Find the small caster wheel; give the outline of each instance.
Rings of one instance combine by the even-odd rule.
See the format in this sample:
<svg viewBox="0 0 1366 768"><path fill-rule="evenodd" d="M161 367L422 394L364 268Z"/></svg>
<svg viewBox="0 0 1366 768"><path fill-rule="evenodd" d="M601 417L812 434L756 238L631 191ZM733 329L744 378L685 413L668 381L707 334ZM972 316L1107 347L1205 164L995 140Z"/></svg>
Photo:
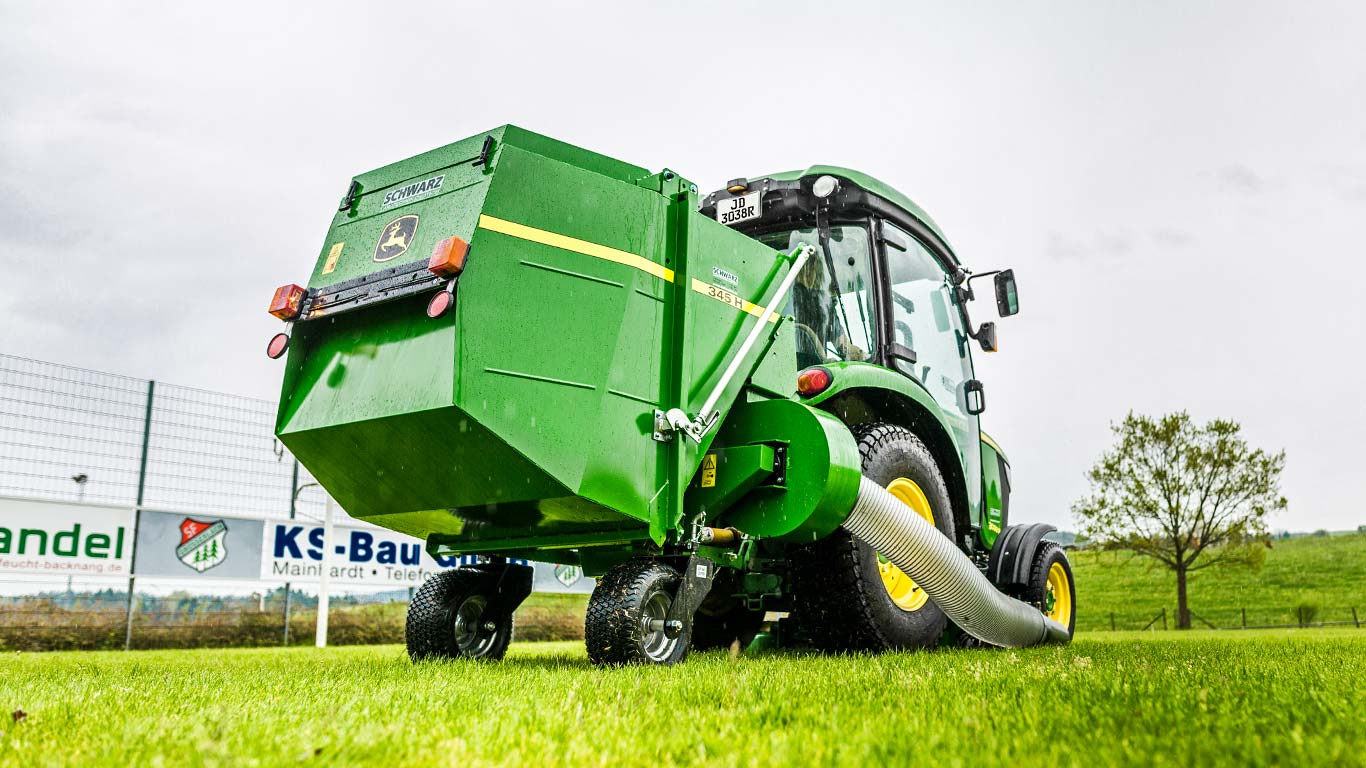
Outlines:
<svg viewBox="0 0 1366 768"><path fill-rule="evenodd" d="M668 665L681 661L688 654L689 638L681 622L667 620L667 616L681 582L680 574L671 566L652 560L631 560L614 567L600 579L590 599L585 624L585 638L589 658L596 665L630 664L634 663Z"/></svg>
<svg viewBox="0 0 1366 768"><path fill-rule="evenodd" d="M466 658L497 660L504 656L513 635L513 620L510 612L494 622L485 618L492 598L483 591L487 581L485 574L463 569L456 569L441 572L428 579L415 594L407 613L405 637L409 655L412 660Z"/></svg>

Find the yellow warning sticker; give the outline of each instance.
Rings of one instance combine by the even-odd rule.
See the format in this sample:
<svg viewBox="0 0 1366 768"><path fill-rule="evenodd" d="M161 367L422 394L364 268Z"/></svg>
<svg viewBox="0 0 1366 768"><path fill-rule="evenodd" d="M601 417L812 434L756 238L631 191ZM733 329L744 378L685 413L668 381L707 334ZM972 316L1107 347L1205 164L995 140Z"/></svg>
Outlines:
<svg viewBox="0 0 1366 768"><path fill-rule="evenodd" d="M705 488L713 487L716 485L717 463L717 455L714 453L706 453L703 458L701 467L702 469L700 481L700 487Z"/></svg>
<svg viewBox="0 0 1366 768"><path fill-rule="evenodd" d="M328 274L333 272L337 265L345 243L343 242L337 242L331 248L321 274Z"/></svg>

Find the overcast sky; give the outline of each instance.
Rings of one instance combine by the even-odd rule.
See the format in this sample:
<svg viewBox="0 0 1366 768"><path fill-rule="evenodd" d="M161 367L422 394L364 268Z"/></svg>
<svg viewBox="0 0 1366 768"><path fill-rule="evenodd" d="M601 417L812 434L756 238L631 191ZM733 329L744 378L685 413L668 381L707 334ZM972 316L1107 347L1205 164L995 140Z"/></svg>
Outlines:
<svg viewBox="0 0 1366 768"><path fill-rule="evenodd" d="M1366 426L1362 261L1366 190L1366 7L1359 3L1003 3L962 5L895 3L695 3L559 5L552 11L513 3L276 3L68 3L0 2L0 352L272 399L282 370L262 352L279 323L263 311L274 286L306 278L350 176L509 122L654 169L670 166L710 191L728 179L826 162L863 169L911 195L936 218L966 264L975 269L1015 268L1023 312L1000 323L1001 352L977 363L991 406L982 421L1013 459L1013 517L1071 525L1069 506L1086 488L1084 471L1111 439L1107 427L1130 409L1238 419L1254 445L1288 451L1280 529L1349 528L1366 522L1366 464L1359 446Z"/></svg>

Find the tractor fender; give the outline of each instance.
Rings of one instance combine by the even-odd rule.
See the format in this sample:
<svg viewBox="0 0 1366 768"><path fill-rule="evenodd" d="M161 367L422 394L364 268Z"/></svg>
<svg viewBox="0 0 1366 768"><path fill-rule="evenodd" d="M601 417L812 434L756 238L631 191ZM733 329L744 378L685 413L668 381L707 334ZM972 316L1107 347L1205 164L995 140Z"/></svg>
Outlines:
<svg viewBox="0 0 1366 768"><path fill-rule="evenodd" d="M1000 589L1009 593L1021 592L1028 584L1032 563L1045 535L1056 530L1055 526L1044 523L1008 526L997 538L990 554L987 571L987 578Z"/></svg>
<svg viewBox="0 0 1366 768"><path fill-rule="evenodd" d="M833 414L851 428L859 423L886 422L906 427L924 442L944 474L954 508L955 528L961 533L972 530L964 468L958 443L943 411L930 394L916 382L892 370L868 363L838 362L821 366L832 372L831 384L824 392L804 401L809 405Z"/></svg>

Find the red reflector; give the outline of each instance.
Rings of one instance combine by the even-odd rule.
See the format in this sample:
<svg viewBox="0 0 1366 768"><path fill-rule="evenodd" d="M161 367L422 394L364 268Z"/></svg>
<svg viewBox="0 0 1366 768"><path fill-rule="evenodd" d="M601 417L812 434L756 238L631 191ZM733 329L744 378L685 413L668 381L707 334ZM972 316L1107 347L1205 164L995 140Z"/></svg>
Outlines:
<svg viewBox="0 0 1366 768"><path fill-rule="evenodd" d="M444 314L454 302L454 294L444 290L435 294L429 301L426 312L429 317L436 318Z"/></svg>
<svg viewBox="0 0 1366 768"><path fill-rule="evenodd" d="M797 388L799 394L804 397L812 397L826 390L832 381L831 373L826 369L817 367L804 370L798 375Z"/></svg>
<svg viewBox="0 0 1366 768"><path fill-rule="evenodd" d="M469 248L469 244L458 237L452 236L437 243L434 247L429 260L428 270L434 274L444 277L450 277L460 274L463 268Z"/></svg>
<svg viewBox="0 0 1366 768"><path fill-rule="evenodd" d="M287 333L282 332L274 336L269 342L267 348L267 354L270 359L277 359L283 355L288 348L290 337Z"/></svg>
<svg viewBox="0 0 1366 768"><path fill-rule="evenodd" d="M268 311L272 315L282 320L291 320L299 314L301 303L305 294L305 289L295 284L288 284L277 289L273 297Z"/></svg>

